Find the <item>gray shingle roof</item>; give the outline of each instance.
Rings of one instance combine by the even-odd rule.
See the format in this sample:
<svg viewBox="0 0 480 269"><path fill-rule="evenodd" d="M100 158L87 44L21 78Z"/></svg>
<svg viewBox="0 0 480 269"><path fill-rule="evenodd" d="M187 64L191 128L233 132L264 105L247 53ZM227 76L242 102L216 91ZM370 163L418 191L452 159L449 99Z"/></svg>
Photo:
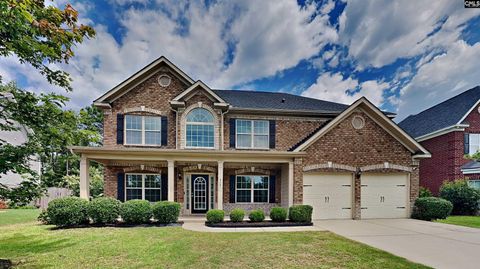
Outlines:
<svg viewBox="0 0 480 269"><path fill-rule="evenodd" d="M476 103L480 98L480 86L477 86L458 95L434 106L415 115L411 115L398 124L402 128L413 137L419 137L457 124L463 117Z"/></svg>
<svg viewBox="0 0 480 269"><path fill-rule="evenodd" d="M480 162L473 160L468 163L462 166L461 169L462 170L476 169L480 169Z"/></svg>
<svg viewBox="0 0 480 269"><path fill-rule="evenodd" d="M216 94L236 108L257 109L263 109L267 110L272 109L299 111L312 111L328 113L339 113L348 108L348 105L299 96L286 93L274 92L249 91L233 90L213 90ZM284 98L285 102L281 102Z"/></svg>

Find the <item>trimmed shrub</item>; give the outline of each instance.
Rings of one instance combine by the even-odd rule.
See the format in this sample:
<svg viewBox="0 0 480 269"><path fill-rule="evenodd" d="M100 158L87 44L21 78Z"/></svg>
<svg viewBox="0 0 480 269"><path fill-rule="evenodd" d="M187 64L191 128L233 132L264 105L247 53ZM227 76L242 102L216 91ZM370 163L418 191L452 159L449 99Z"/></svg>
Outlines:
<svg viewBox="0 0 480 269"><path fill-rule="evenodd" d="M428 197L432 197L433 195L431 191L427 188L423 187L420 187L419 190L419 198Z"/></svg>
<svg viewBox="0 0 480 269"><path fill-rule="evenodd" d="M43 224L45 224L46 225L51 224L50 217L49 219L47 210L42 210L42 211L37 218L37 220Z"/></svg>
<svg viewBox="0 0 480 269"><path fill-rule="evenodd" d="M445 181L440 188L440 197L451 202L453 205L452 215L475 215L478 210L480 197L480 191L468 186L468 182L465 180L456 180L452 182Z"/></svg>
<svg viewBox="0 0 480 269"><path fill-rule="evenodd" d="M222 210L216 209L212 209L208 211L206 215L207 221L207 222L212 223L219 223L224 221L224 211Z"/></svg>
<svg viewBox="0 0 480 269"><path fill-rule="evenodd" d="M51 224L58 226L71 226L83 224L88 223L88 219L87 210L89 202L85 200L78 197L66 197L52 200L48 205L47 211Z"/></svg>
<svg viewBox="0 0 480 269"><path fill-rule="evenodd" d="M287 211L285 208L279 207L275 207L271 209L270 214L270 218L275 222L285 222L287 218Z"/></svg>
<svg viewBox="0 0 480 269"><path fill-rule="evenodd" d="M233 209L230 213L230 218L232 222L239 222L243 221L245 215L245 211L243 209L239 208L235 209Z"/></svg>
<svg viewBox="0 0 480 269"><path fill-rule="evenodd" d="M89 217L92 219L93 223L100 224L110 224L115 223L118 218L120 214L120 210L121 202L116 199L109 197L103 197L99 198L95 198L89 203L87 212Z"/></svg>
<svg viewBox="0 0 480 269"><path fill-rule="evenodd" d="M154 204L153 203L152 209L154 218L160 223L164 224L175 223L177 222L180 214L181 206L179 203L175 202L166 201L162 201Z"/></svg>
<svg viewBox="0 0 480 269"><path fill-rule="evenodd" d="M416 199L414 206L412 214L412 218L429 221L437 219L443 219L447 218L450 214L453 207L452 203L444 199L435 197L424 197Z"/></svg>
<svg viewBox="0 0 480 269"><path fill-rule="evenodd" d="M289 217L290 221L294 222L307 223L311 223L312 219L312 217L313 207L309 205L296 205L289 208Z"/></svg>
<svg viewBox="0 0 480 269"><path fill-rule="evenodd" d="M261 222L265 219L265 215L263 211L264 210L254 210L250 212L249 217L250 221L253 222Z"/></svg>
<svg viewBox="0 0 480 269"><path fill-rule="evenodd" d="M149 222L152 215L152 210L151 206L149 202L145 200L129 200L122 204L120 208L120 214L124 222L131 224L140 224Z"/></svg>

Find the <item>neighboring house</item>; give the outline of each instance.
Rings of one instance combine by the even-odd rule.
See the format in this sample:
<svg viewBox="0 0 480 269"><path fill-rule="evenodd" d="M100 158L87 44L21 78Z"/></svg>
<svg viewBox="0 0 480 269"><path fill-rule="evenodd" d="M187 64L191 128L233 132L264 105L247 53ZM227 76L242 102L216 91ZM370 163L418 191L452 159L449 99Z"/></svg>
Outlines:
<svg viewBox="0 0 480 269"><path fill-rule="evenodd" d="M13 121L14 126L19 130L12 131L8 131L0 130L0 139L10 144L15 145L20 145L24 143L28 140L28 134L32 131L27 128L19 123ZM14 188L18 186L23 180L23 176L15 173L9 172L6 174L0 174L0 184L9 188ZM29 163L30 169L40 174L41 172L41 164L34 155ZM13 97L10 93L7 97L5 94L0 94L0 98L8 98L13 100Z"/></svg>
<svg viewBox="0 0 480 269"><path fill-rule="evenodd" d="M418 141L433 155L430 159L421 160L420 165L420 184L437 194L442 183L446 180L452 181L452 180L465 178L470 180L470 184L475 187L480 188L480 163L468 159L465 155L470 155L475 153L480 150L480 86L477 86L415 115L411 115L401 122L398 125Z"/></svg>
<svg viewBox="0 0 480 269"><path fill-rule="evenodd" d="M314 219L407 218L412 204L418 195L418 159L430 157L426 150L391 120L392 114L382 112L365 98L358 99L351 106L282 93L229 90L213 90L200 81L195 81L162 56L94 101L95 105L104 111L104 139L102 147L71 147L72 151L81 155L81 197L88 198L88 167L91 160L105 165L105 194L122 200L144 199L151 201L166 200L179 202L182 206L182 214L202 214L213 207L229 211L234 208L263 209L268 213L270 208L276 206L287 207L296 204L311 204L314 208Z"/></svg>

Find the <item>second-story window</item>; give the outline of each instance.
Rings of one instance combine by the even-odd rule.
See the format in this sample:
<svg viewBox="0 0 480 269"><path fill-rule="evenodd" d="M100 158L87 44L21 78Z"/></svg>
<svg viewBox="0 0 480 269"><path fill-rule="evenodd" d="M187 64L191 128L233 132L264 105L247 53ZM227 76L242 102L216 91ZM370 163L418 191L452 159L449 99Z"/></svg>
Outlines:
<svg viewBox="0 0 480 269"><path fill-rule="evenodd" d="M248 148L269 149L269 121L265 120L250 120L236 119L236 142L237 140L236 148Z"/></svg>
<svg viewBox="0 0 480 269"><path fill-rule="evenodd" d="M474 154L478 151L480 150L480 134L469 134L469 153L470 155Z"/></svg>
<svg viewBox="0 0 480 269"><path fill-rule="evenodd" d="M195 108L189 112L186 118L186 148L214 148L214 117L211 112L206 109L202 108Z"/></svg>
<svg viewBox="0 0 480 269"><path fill-rule="evenodd" d="M125 144L130 145L161 145L161 117L151 116L129 115L125 115L125 133L126 137Z"/></svg>

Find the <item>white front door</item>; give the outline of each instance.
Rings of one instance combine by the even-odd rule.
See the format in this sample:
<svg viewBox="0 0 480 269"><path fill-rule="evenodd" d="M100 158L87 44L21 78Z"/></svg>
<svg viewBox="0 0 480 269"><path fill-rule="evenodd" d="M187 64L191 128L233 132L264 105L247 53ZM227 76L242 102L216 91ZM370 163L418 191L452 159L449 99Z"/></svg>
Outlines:
<svg viewBox="0 0 480 269"><path fill-rule="evenodd" d="M361 177L361 219L378 218L404 218L408 217L408 210L407 205L409 189L408 186L408 174L397 173L389 174L372 174L364 173Z"/></svg>
<svg viewBox="0 0 480 269"><path fill-rule="evenodd" d="M311 205L313 209L312 219L352 219L352 189L353 175L348 173L309 173L303 175L303 204Z"/></svg>

